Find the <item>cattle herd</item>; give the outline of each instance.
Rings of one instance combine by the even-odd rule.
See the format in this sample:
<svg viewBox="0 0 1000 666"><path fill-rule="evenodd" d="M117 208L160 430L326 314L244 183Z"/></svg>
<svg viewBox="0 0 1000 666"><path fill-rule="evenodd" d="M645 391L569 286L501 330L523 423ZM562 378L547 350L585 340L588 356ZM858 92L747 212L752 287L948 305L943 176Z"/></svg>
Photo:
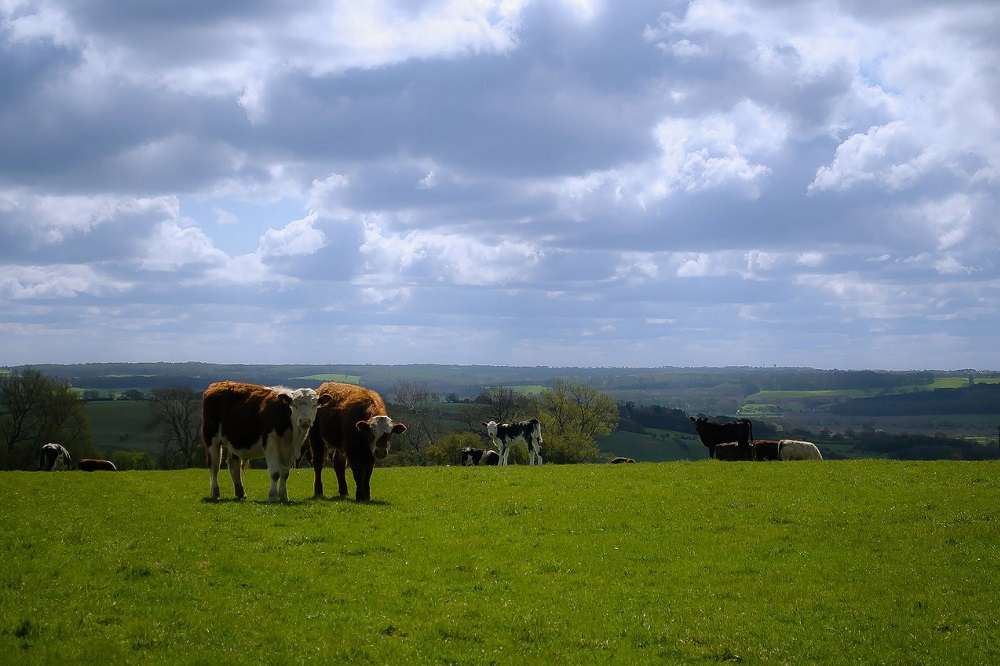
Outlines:
<svg viewBox="0 0 1000 666"><path fill-rule="evenodd" d="M789 439L775 440L753 440L752 423L748 418L722 423L711 422L704 416L690 418L701 441L709 450L710 458L732 461L760 461L821 460L822 456L817 446L810 442Z"/></svg>
<svg viewBox="0 0 1000 666"><path fill-rule="evenodd" d="M325 381L318 389L304 388L270 387L232 381L212 383L203 394L201 432L210 474L210 498L221 498L218 476L225 450L236 499L247 497L241 474L250 460L264 458L271 484L268 496L269 502L288 501L287 482L291 468L308 458L314 472L314 498L323 497L322 471L326 460L331 460L337 479L340 498L348 495L346 469L349 464L355 483L355 500L371 500L371 477L377 461L388 457L393 436L406 432L407 425L395 422L388 416L384 400L375 391L352 384ZM753 440L752 423L747 418L719 424L702 416L689 418L712 459L750 461L823 459L814 443L795 440ZM507 466L511 446L525 444L531 465L542 465L542 437L539 419L509 423L483 422L484 429L496 449L463 448L461 464ZM39 470L48 471L79 469L85 471L116 471L112 461L84 458L75 466L67 448L51 442L40 449ZM636 463L632 458L614 457L610 463Z"/></svg>

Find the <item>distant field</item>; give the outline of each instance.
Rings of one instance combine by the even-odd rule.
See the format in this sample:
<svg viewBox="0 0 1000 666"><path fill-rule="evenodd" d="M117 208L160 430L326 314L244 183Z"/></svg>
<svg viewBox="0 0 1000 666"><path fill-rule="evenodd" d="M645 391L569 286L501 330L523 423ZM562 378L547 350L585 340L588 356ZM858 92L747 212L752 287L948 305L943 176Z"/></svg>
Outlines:
<svg viewBox="0 0 1000 666"><path fill-rule="evenodd" d="M350 375L331 373L327 373L323 374L319 374L297 377L294 379L322 382L338 382L354 384L358 384L360 381L360 375Z"/></svg>
<svg viewBox="0 0 1000 666"><path fill-rule="evenodd" d="M150 402L114 400L116 401L94 401L83 403L90 424L93 445L100 451L121 450L141 450L156 454L161 446L157 440L159 431L151 426Z"/></svg>
<svg viewBox="0 0 1000 666"><path fill-rule="evenodd" d="M372 503L311 499L311 473L293 469L287 505L266 504L266 471L248 471L249 501L232 501L232 484L223 478L223 501L208 502L208 471L88 473L0 473L5 497L0 516L0 664L126 663L241 664L694 664L992 664L1000 662L1000 597L997 593L1000 463L855 461L782 463L725 463L689 462L492 468L426 467L376 469Z"/></svg>

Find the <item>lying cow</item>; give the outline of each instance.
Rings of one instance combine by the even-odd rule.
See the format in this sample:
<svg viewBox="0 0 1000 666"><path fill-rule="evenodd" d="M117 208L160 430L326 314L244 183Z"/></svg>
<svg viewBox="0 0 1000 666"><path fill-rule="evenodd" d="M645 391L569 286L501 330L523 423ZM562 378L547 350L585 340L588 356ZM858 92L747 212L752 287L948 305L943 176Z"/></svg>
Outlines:
<svg viewBox="0 0 1000 666"><path fill-rule="evenodd" d="M743 446L738 442L717 443L714 450L714 458L723 461L749 461L753 460L753 453L751 448Z"/></svg>
<svg viewBox="0 0 1000 666"><path fill-rule="evenodd" d="M230 454L227 465L233 481L236 499L247 497L242 478L244 462L261 457L266 460L271 485L268 497L269 502L287 501L287 478L298 453L316 417L317 409L330 399L319 396L314 389L291 389L284 387L268 387L231 381L212 383L203 394L202 415L202 435L210 472L210 491L212 499L219 499L220 491L217 478L222 459L222 446L226 447Z"/></svg>
<svg viewBox="0 0 1000 666"><path fill-rule="evenodd" d="M752 429L752 422L747 419L739 419L731 422L717 423L709 421L707 417L699 416L698 418L689 417L694 424L697 433L701 441L709 450L709 458L716 458L716 446L724 443L737 442L739 446L744 447L744 459L752 459L750 445L753 440Z"/></svg>
<svg viewBox="0 0 1000 666"><path fill-rule="evenodd" d="M102 459L94 459L84 458L79 461L78 469L82 471L116 471L116 467L111 461Z"/></svg>
<svg viewBox="0 0 1000 666"><path fill-rule="evenodd" d="M39 457L39 469L42 471L56 471L69 470L73 469L73 464L71 455L65 447L56 443L47 443L41 447Z"/></svg>
<svg viewBox="0 0 1000 666"><path fill-rule="evenodd" d="M614 464L629 463L633 463L637 462L633 459L625 457L618 456L611 459L610 463Z"/></svg>
<svg viewBox="0 0 1000 666"><path fill-rule="evenodd" d="M486 450L479 464L481 465L494 466L498 466L500 461L500 457L498 452L492 449L488 449L490 450Z"/></svg>
<svg viewBox="0 0 1000 666"><path fill-rule="evenodd" d="M780 460L822 460L822 456L817 446L811 442L795 440L780 440L778 443L779 452L778 453Z"/></svg>
<svg viewBox="0 0 1000 666"><path fill-rule="evenodd" d="M461 466L479 465L482 458L486 450L480 448L466 447L462 449Z"/></svg>
<svg viewBox="0 0 1000 666"><path fill-rule="evenodd" d="M366 501L371 499L370 480L377 460L382 460L388 455L392 436L401 434L407 430L406 424L394 423L387 413L384 401L377 392L357 385L333 382L326 382L319 387L318 392L323 402L317 414L316 423L308 435L314 472L314 497L323 497L322 471L325 451L329 448L333 450L333 465L338 481L338 492L341 497L347 497L346 465L350 465L356 488L355 500Z"/></svg>
<svg viewBox="0 0 1000 666"><path fill-rule="evenodd" d="M755 440L753 444L754 460L761 461L773 461L780 460L779 453L779 442L775 440Z"/></svg>
<svg viewBox="0 0 1000 666"><path fill-rule="evenodd" d="M532 419L528 421L501 424L492 420L483 424L489 437L499 450L500 466L508 466L510 447L519 443L524 443L527 449L529 457L529 465L543 465L540 449L543 442L538 419Z"/></svg>

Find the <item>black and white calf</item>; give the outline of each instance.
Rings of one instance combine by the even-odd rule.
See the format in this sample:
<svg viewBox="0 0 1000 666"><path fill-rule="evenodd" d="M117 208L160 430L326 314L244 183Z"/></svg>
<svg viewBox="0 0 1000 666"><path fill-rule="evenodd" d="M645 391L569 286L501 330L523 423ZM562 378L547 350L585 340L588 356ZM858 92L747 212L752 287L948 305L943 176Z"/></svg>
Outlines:
<svg viewBox="0 0 1000 666"><path fill-rule="evenodd" d="M499 466L507 466L510 447L519 443L524 443L528 452L530 465L541 465L543 461L540 453L542 438L539 421L535 418L527 421L499 424L495 421L482 422L489 436L498 449L500 459Z"/></svg>
<svg viewBox="0 0 1000 666"><path fill-rule="evenodd" d="M73 469L73 465L71 456L67 449L60 444L52 443L47 443L41 447L39 459L39 468L43 471L56 471Z"/></svg>

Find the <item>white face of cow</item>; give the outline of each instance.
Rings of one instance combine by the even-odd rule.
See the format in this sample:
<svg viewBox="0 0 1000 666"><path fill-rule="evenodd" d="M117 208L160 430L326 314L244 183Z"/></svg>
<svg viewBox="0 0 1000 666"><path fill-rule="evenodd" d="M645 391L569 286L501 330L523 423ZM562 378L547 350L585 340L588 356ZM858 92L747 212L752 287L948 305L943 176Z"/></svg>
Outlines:
<svg viewBox="0 0 1000 666"><path fill-rule="evenodd" d="M357 424L357 428L367 436L374 457L379 460L384 459L388 454L391 444L391 435L406 432L406 425L399 423L394 423L390 417L382 415L373 417L366 422L361 420Z"/></svg>
<svg viewBox="0 0 1000 666"><path fill-rule="evenodd" d="M498 425L496 421L483 422L488 435L492 440L495 440L497 435L497 429Z"/></svg>
<svg viewBox="0 0 1000 666"><path fill-rule="evenodd" d="M308 388L300 388L290 392L291 399L292 423L297 425L302 428L309 428L315 420L319 404L319 395L315 390Z"/></svg>

